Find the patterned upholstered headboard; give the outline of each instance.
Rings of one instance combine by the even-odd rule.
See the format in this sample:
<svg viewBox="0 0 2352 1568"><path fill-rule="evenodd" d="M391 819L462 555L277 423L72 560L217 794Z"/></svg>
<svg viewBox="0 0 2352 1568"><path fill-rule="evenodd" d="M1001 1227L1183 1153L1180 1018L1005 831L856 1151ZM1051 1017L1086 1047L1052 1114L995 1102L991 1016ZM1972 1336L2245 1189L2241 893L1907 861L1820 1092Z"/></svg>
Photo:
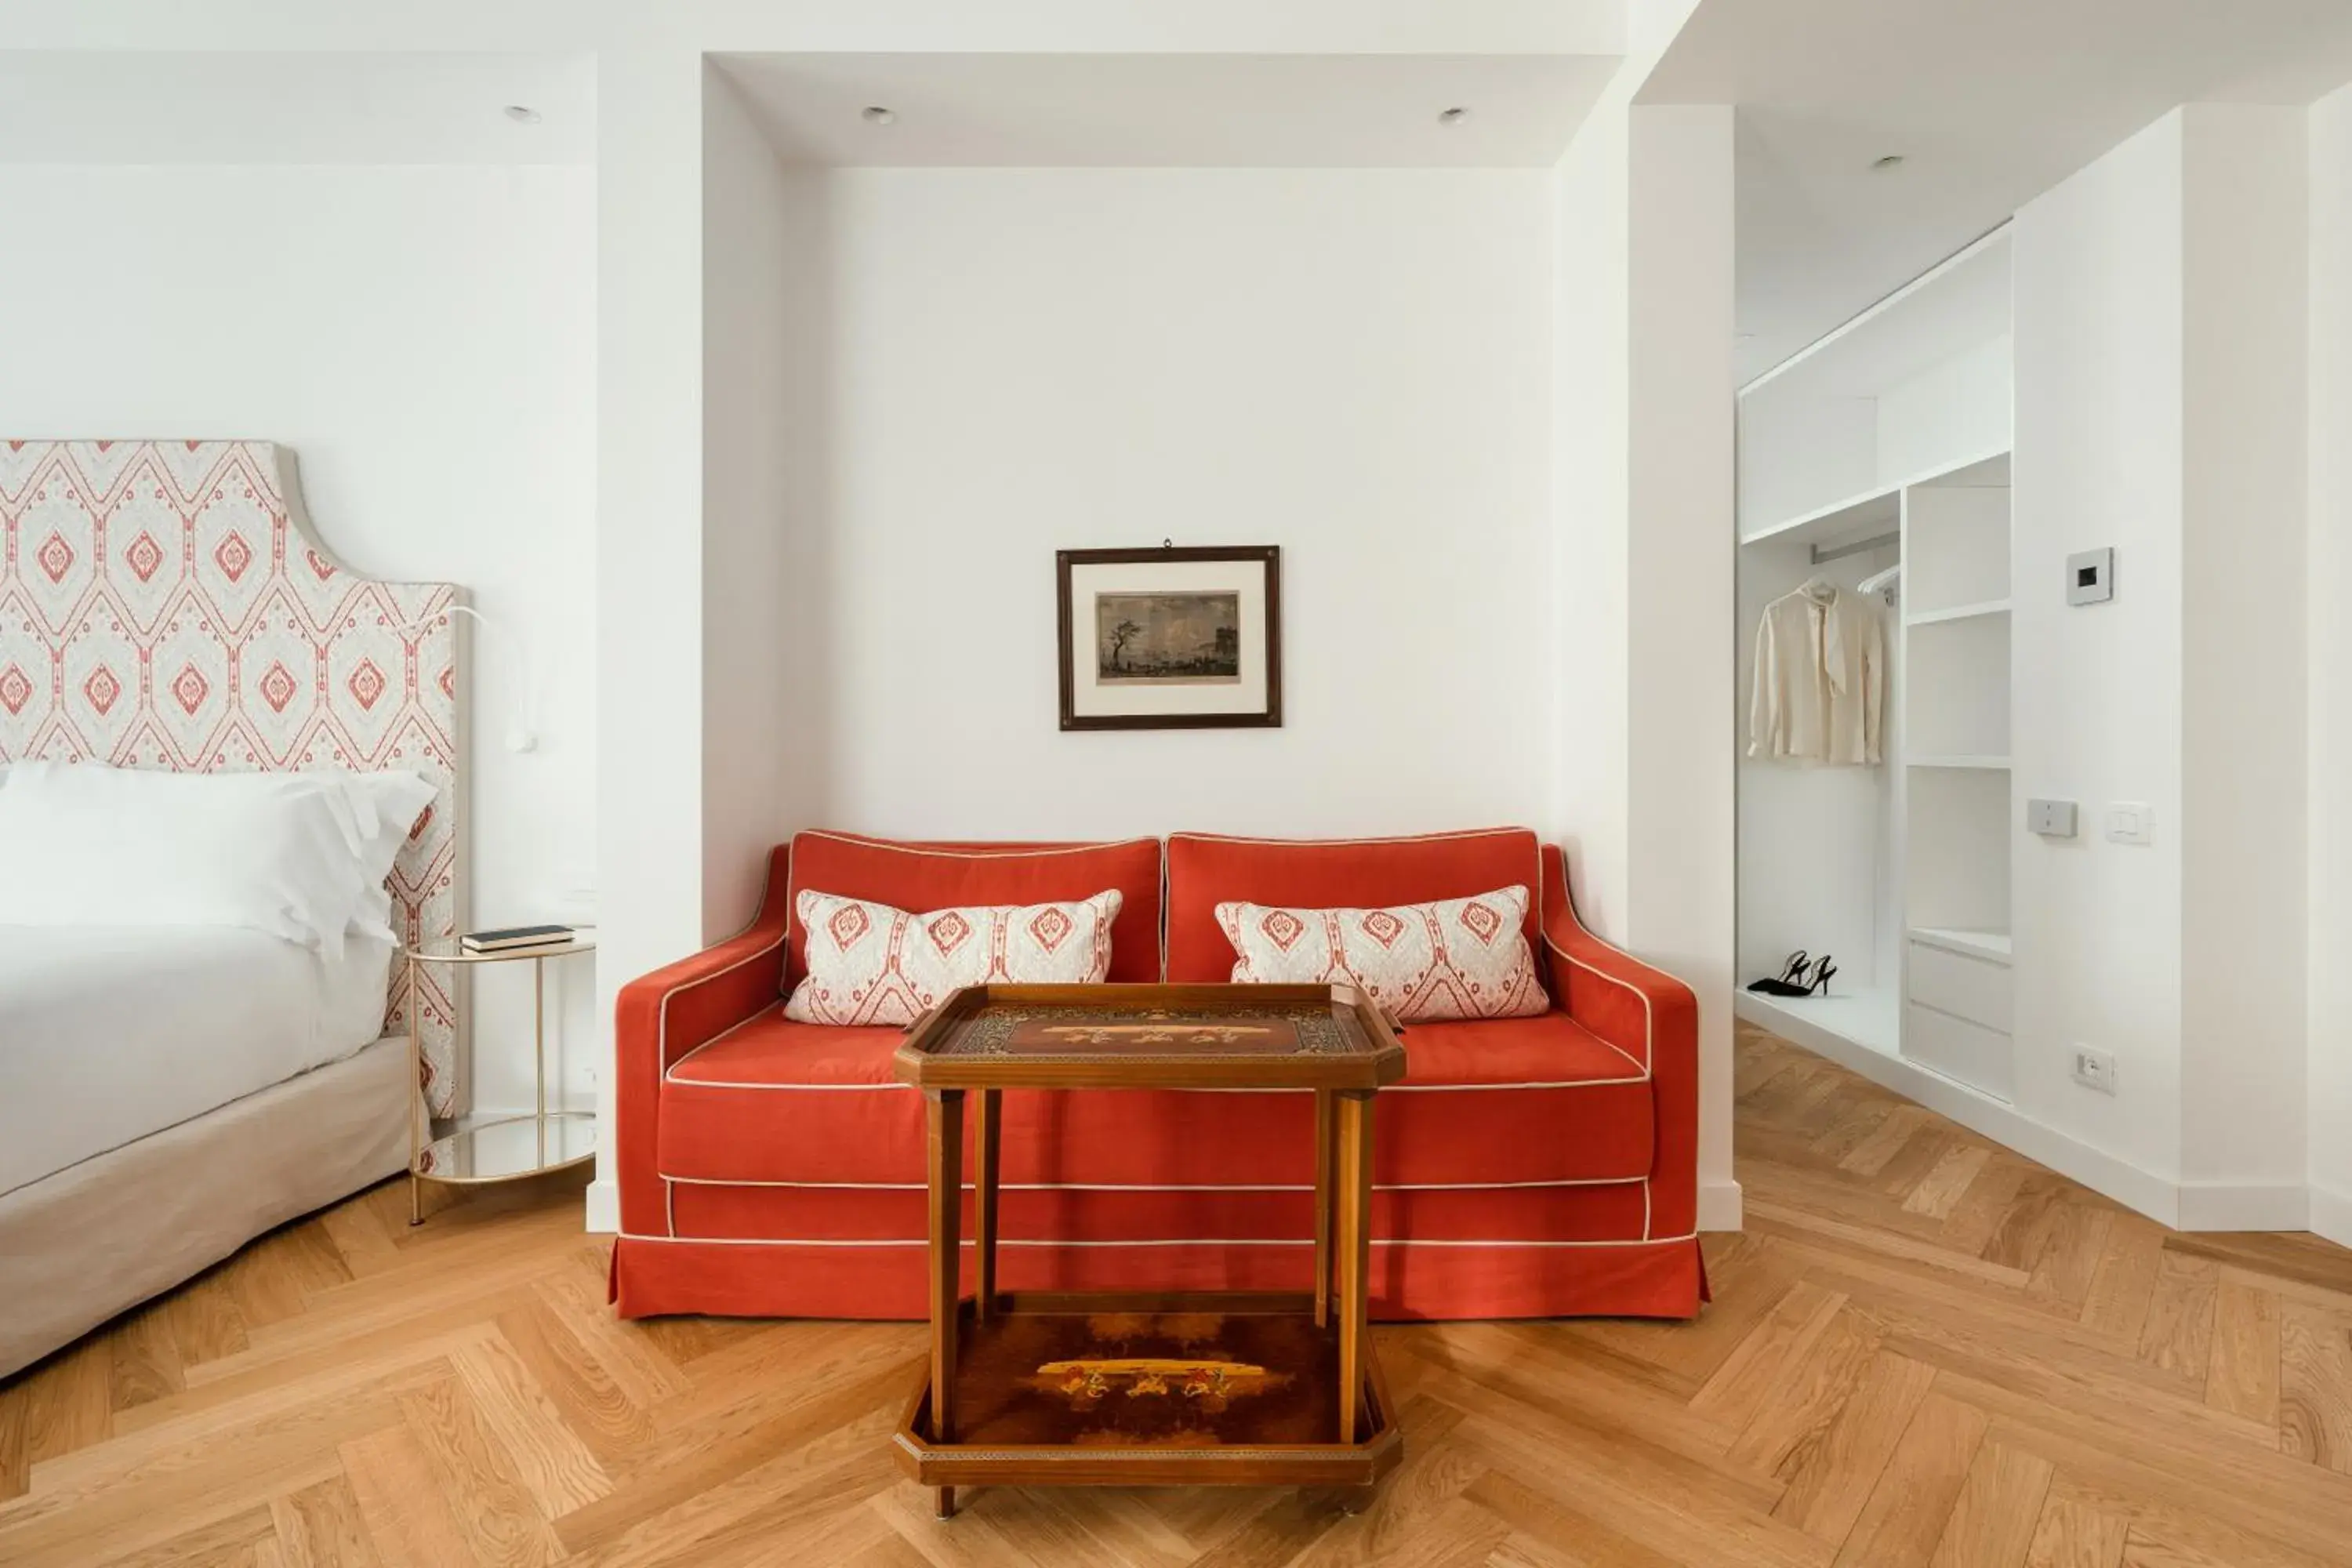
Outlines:
<svg viewBox="0 0 2352 1568"><path fill-rule="evenodd" d="M436 798L400 854L390 881L395 926L406 939L453 936L464 916L459 846L464 637L451 609L463 596L452 584L369 582L338 563L308 531L292 454L263 442L7 442L0 447L0 763L43 758L192 772L414 769L436 784ZM427 1098L436 1115L458 1109L459 1012L450 965L427 971L415 997L394 962L385 1033L405 1033L411 1006L420 1010Z"/></svg>

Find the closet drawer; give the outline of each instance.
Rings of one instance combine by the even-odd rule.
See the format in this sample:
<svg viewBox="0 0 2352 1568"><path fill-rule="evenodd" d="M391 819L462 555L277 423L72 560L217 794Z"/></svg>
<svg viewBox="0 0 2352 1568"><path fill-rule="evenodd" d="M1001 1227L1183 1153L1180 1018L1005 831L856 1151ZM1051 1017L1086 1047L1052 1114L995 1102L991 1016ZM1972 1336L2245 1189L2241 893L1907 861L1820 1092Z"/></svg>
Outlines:
<svg viewBox="0 0 2352 1568"><path fill-rule="evenodd" d="M1909 942L1908 999L1982 1026L2006 1034L2011 1031L2011 972L2007 966L1981 960L1915 940Z"/></svg>
<svg viewBox="0 0 2352 1568"><path fill-rule="evenodd" d="M1916 1004L1908 1008L1902 1045L1904 1057L1959 1082L2006 1101L2013 1100L2013 1051L2011 1036Z"/></svg>

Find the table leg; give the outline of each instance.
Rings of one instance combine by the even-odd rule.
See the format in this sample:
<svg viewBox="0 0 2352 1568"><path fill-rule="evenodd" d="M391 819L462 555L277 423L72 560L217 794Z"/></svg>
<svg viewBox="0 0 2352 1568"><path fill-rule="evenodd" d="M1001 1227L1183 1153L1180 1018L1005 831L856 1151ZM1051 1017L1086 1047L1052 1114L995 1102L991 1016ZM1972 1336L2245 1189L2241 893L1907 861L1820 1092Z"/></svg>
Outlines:
<svg viewBox="0 0 2352 1568"><path fill-rule="evenodd" d="M960 1242L959 1234L964 1096L961 1090L927 1090L929 1232L929 1295L931 1325L931 1436L936 1443L953 1441L960 1279ZM952 1509L952 1491L943 1488L940 1496L942 1516Z"/></svg>
<svg viewBox="0 0 2352 1568"><path fill-rule="evenodd" d="M992 1316L996 1290L996 1256L1002 1090L978 1090L975 1133L975 1259L976 1265L975 1321L984 1321Z"/></svg>
<svg viewBox="0 0 2352 1568"><path fill-rule="evenodd" d="M537 1164L543 1169L548 1163L546 1145L547 1116L546 1110L544 1043L544 977L545 955L533 958L535 1096L535 1131L537 1142Z"/></svg>
<svg viewBox="0 0 2352 1568"><path fill-rule="evenodd" d="M1356 1443L1364 1383L1363 1357L1368 1321L1368 1299L1372 1095L1348 1091L1338 1096L1338 1174L1339 1422L1341 1443Z"/></svg>
<svg viewBox="0 0 2352 1568"><path fill-rule="evenodd" d="M423 1147L421 1132L423 1089L418 973L417 961L412 956L406 960L410 1064L406 1081L409 1097L410 1154L408 1182L411 1203L410 1226L421 1226L421 1181L416 1171Z"/></svg>
<svg viewBox="0 0 2352 1568"><path fill-rule="evenodd" d="M1315 1225L1314 1322L1318 1329L1328 1325L1332 1276L1333 1210L1335 1178L1335 1121L1333 1092L1325 1089L1315 1091Z"/></svg>

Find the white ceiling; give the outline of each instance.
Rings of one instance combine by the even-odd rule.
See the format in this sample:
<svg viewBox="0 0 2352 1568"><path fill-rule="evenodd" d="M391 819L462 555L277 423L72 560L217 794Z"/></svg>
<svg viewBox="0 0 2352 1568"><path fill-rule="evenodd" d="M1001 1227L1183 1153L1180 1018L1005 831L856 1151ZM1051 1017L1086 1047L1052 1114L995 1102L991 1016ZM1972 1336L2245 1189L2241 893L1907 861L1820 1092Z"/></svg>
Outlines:
<svg viewBox="0 0 2352 1568"><path fill-rule="evenodd" d="M1454 56L899 54L783 54L717 57L785 161L824 166L1550 166L1564 148L1617 64L1613 57L1572 55ZM867 123L860 114L869 104L888 107L898 117L888 126ZM1458 125L1440 125L1439 112L1458 105L1471 111Z"/></svg>
<svg viewBox="0 0 2352 1568"><path fill-rule="evenodd" d="M0 51L0 163L103 164L261 163L570 163L593 161L595 137L593 62L585 56L362 53L120 52L93 51ZM542 116L536 124L519 124L502 113L507 105L527 105Z"/></svg>
<svg viewBox="0 0 2352 1568"><path fill-rule="evenodd" d="M2007 218L2020 206L2182 101L2305 103L2352 79L2352 0L1705 0L1642 90L1642 101L1738 104L1738 374L1744 383ZM1891 152L1906 157L1898 171L1873 172L1872 160Z"/></svg>

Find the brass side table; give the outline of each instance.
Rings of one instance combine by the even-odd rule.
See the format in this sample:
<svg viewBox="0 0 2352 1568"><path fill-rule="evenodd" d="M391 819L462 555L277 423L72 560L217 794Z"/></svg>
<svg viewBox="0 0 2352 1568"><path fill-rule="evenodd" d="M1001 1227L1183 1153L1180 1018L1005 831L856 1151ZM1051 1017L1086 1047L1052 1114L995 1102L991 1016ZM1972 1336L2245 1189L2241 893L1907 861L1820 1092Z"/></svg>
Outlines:
<svg viewBox="0 0 2352 1568"><path fill-rule="evenodd" d="M490 952L467 952L455 940L403 947L413 997L420 964L475 965L530 961L533 967L535 1111L478 1122L429 1142L420 1098L413 1087L422 1082L422 1049L416 1008L410 1007L410 1039L412 1058L411 1158L409 1163L412 1226L422 1224L421 1189L425 1181L457 1186L488 1185L523 1179L583 1164L595 1158L596 1129L593 1111L548 1110L545 1047L545 972L549 961L594 952L594 941L575 939L562 942Z"/></svg>

